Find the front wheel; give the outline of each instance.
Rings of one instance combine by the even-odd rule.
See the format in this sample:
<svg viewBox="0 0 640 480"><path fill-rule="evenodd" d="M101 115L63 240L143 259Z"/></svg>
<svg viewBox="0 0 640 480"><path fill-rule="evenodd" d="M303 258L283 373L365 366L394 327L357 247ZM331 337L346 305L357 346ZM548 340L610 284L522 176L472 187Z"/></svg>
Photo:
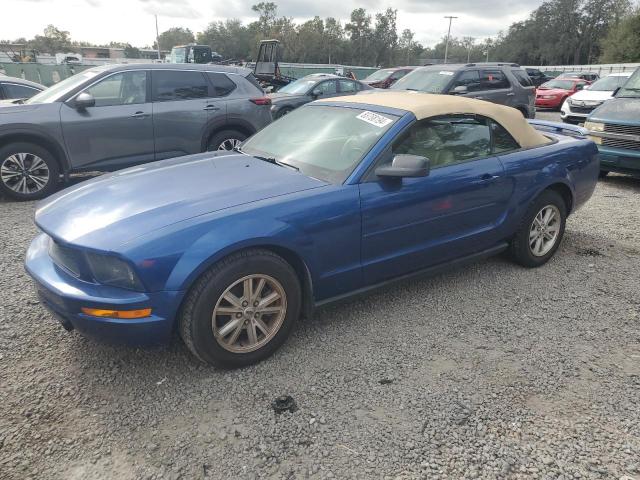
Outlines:
<svg viewBox="0 0 640 480"><path fill-rule="evenodd" d="M290 333L300 313L301 289L296 273L286 261L271 251L255 249L234 254L216 264L199 279L188 295L182 310L180 321L180 333L185 343L192 353L206 363L229 367L239 367L255 363L269 356L282 345Z"/></svg>
<svg viewBox="0 0 640 480"><path fill-rule="evenodd" d="M0 149L0 192L10 198L17 200L34 200L43 198L53 192L57 185L59 178L59 169L56 161L52 154L38 145L26 142L15 142Z"/></svg>
<svg viewBox="0 0 640 480"><path fill-rule="evenodd" d="M511 243L511 255L517 263L529 268L538 267L546 263L555 253L558 248L563 236L566 222L567 209L564 199L555 191L547 190L540 195L530 206L523 218L519 228Z"/></svg>

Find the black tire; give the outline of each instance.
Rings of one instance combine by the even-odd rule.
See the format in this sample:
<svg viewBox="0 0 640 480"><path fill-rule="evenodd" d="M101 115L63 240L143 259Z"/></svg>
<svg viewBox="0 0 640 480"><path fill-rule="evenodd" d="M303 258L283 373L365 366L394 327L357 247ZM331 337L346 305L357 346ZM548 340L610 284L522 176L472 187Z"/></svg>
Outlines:
<svg viewBox="0 0 640 480"><path fill-rule="evenodd" d="M207 151L216 151L221 149L222 144L230 140L237 141L238 143L244 141L248 136L242 132L235 130L230 129L220 131L212 135L209 140L207 146ZM232 148L224 148L224 150L232 150Z"/></svg>
<svg viewBox="0 0 640 480"><path fill-rule="evenodd" d="M218 262L200 277L188 293L182 308L179 320L179 329L181 337L191 352L202 361L213 365L231 368L246 366L267 358L285 342L300 314L301 302L301 290L298 278L293 268L283 259L271 251L260 249L253 249L234 254ZM212 324L212 316L218 302L229 286L246 276L255 274L268 275L279 282L284 291L286 299L286 310L281 324L270 340L259 348L253 351L241 353L230 351L221 345L214 335Z"/></svg>
<svg viewBox="0 0 640 480"><path fill-rule="evenodd" d="M546 190L532 202L522 219L519 227L511 242L510 251L512 257L514 261L525 267L532 268L538 267L546 263L556 252L562 240L566 223L567 207L563 198L556 192L551 190ZM535 218L542 209L553 205L560 213L558 234L550 250L543 255L538 256L533 253L529 240L531 231Z"/></svg>
<svg viewBox="0 0 640 480"><path fill-rule="evenodd" d="M602 179L606 177L610 172L606 170L600 170L599 174L599 178Z"/></svg>
<svg viewBox="0 0 640 480"><path fill-rule="evenodd" d="M0 148L0 166L2 170L0 174L0 193L9 198L22 201L41 199L51 194L57 187L59 180L60 169L55 157L48 151L39 145L27 142L15 142ZM41 159L45 166L32 172L36 174L32 178L28 169L36 163L36 158ZM21 161L26 168L19 170L19 165L16 161L18 154L27 154ZM41 182L45 172L48 176L44 185L35 182L34 177ZM17 172L19 172L27 177L16 177ZM25 184L20 183L24 179ZM16 174L13 173L15 167Z"/></svg>
<svg viewBox="0 0 640 480"><path fill-rule="evenodd" d="M280 118L292 112L293 110L294 109L290 107L286 107L284 108L278 112L278 114L277 118Z"/></svg>

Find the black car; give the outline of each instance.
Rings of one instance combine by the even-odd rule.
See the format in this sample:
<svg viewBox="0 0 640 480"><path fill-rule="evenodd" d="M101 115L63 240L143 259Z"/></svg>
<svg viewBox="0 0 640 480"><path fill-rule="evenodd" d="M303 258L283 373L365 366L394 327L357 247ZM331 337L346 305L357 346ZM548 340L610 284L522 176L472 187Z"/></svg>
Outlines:
<svg viewBox="0 0 640 480"><path fill-rule="evenodd" d="M45 89L46 87L38 83L14 77L8 76L0 75L0 100L8 100L29 98Z"/></svg>
<svg viewBox="0 0 640 480"><path fill-rule="evenodd" d="M319 98L323 98L352 95L364 90L372 90L373 88L359 81L331 74L324 74L320 73L306 76L281 88L278 92L269 95L272 102L271 112L274 119L287 114L296 108Z"/></svg>
<svg viewBox="0 0 640 480"><path fill-rule="evenodd" d="M548 81L553 79L540 70L535 68L527 68L525 69L531 80L534 86L537 87Z"/></svg>

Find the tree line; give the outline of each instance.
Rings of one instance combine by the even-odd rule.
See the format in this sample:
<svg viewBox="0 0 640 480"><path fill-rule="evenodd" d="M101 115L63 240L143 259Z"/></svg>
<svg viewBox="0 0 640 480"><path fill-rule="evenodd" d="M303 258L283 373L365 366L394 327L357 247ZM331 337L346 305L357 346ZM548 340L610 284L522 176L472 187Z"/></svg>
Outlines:
<svg viewBox="0 0 640 480"><path fill-rule="evenodd" d="M426 47L416 40L415 32L408 29L397 31L397 9L389 8L381 12L371 13L362 7L353 10L347 22L332 17L326 18L315 17L298 24L291 18L279 15L277 4L272 2L261 2L251 7L258 19L247 24L237 19L211 22L202 32L193 33L189 28L173 27L159 35L160 49L169 50L174 46L194 42L207 45L226 58L246 61L255 60L259 41L265 39L278 39L283 45L283 61L301 63L331 63L368 66L415 65L440 61L444 58L446 37L433 46ZM547 0L524 20L510 25L507 30L493 37L480 40L469 36L450 38L448 57L450 62L509 61L529 65L546 65L633 62L640 62L640 8L632 6L631 0ZM89 43L72 41L68 32L49 25L42 34L28 40L23 38L12 41L42 53L51 53L75 51L82 46L94 46ZM105 47L121 47L128 58L138 58L140 51L128 43L112 42Z"/></svg>

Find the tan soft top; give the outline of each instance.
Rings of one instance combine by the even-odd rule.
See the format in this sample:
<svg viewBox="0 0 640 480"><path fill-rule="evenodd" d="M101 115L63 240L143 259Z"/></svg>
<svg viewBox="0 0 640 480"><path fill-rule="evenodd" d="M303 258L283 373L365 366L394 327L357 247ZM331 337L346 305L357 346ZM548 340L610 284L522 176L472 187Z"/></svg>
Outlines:
<svg viewBox="0 0 640 480"><path fill-rule="evenodd" d="M526 121L521 112L513 108L488 102L458 96L431 94L409 91L388 91L386 92L365 93L343 98L327 98L316 102L335 102L368 104L404 110L412 112L418 120L436 116L456 114L477 114L493 119L504 127L524 149L547 144L552 141L536 130Z"/></svg>

